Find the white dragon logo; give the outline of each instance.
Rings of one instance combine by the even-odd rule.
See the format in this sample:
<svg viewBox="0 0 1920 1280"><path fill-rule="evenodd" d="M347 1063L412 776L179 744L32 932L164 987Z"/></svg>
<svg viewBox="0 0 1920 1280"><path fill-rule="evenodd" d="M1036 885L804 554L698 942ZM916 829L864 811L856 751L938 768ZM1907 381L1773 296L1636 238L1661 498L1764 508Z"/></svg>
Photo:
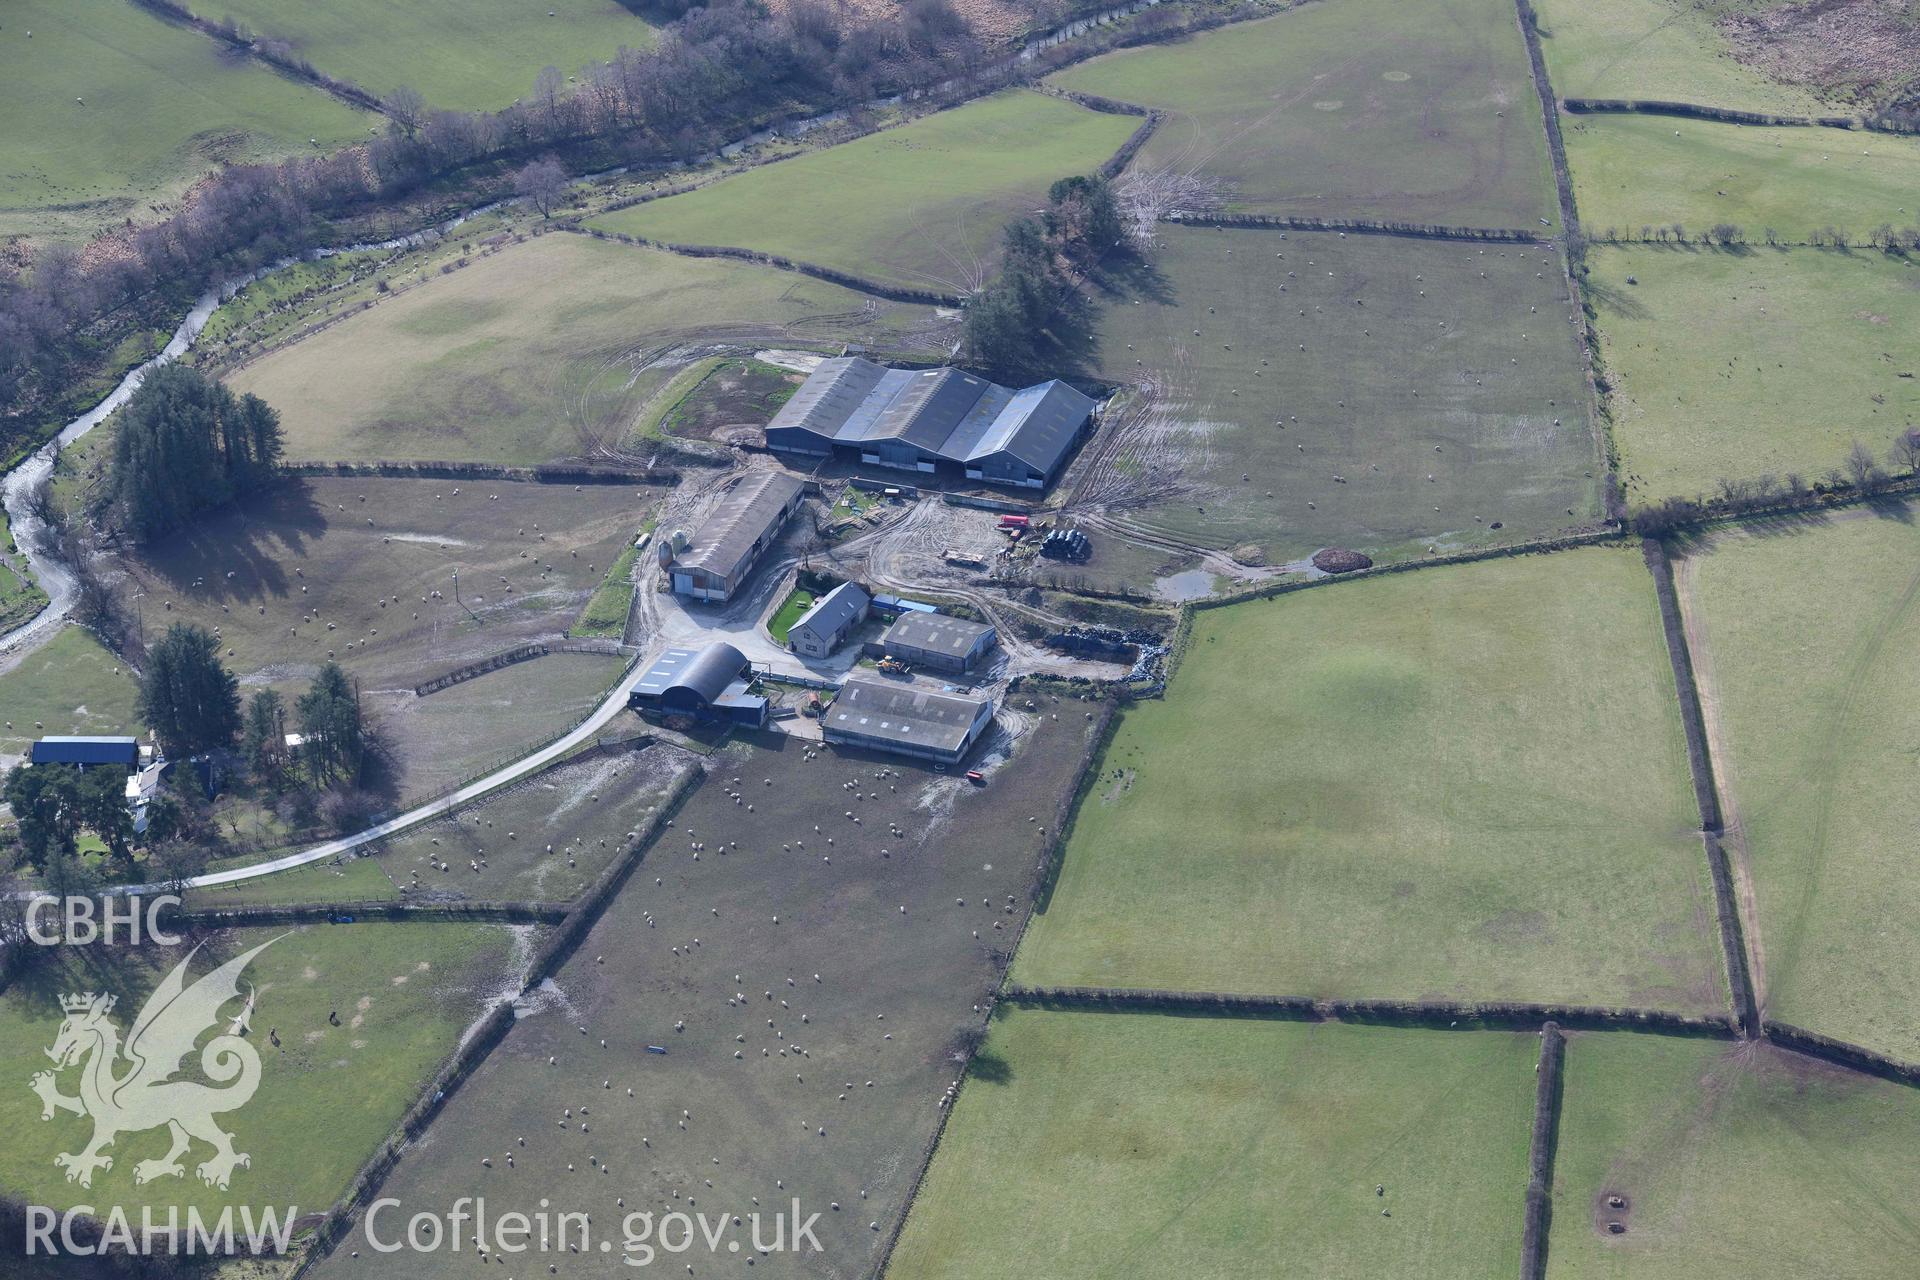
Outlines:
<svg viewBox="0 0 1920 1280"><path fill-rule="evenodd" d="M88 993L60 998L66 1017L48 1054L56 1070L35 1073L29 1085L42 1100L44 1121L63 1111L90 1117L95 1125L92 1139L81 1152L56 1154L54 1164L66 1170L67 1181L90 1187L94 1171L112 1168L112 1158L101 1153L121 1134L167 1126L172 1144L165 1157L140 1161L135 1167L136 1184L185 1173L181 1161L195 1138L214 1147L214 1155L196 1168L201 1181L225 1191L235 1167L250 1165L250 1157L233 1149L233 1136L219 1128L214 1115L235 1110L250 1100L260 1084L261 1064L257 1050L243 1037L255 1003L250 985L244 1008L199 1053L200 1070L223 1089L191 1080L173 1080L202 1034L218 1022L221 1008L238 996L241 971L276 938L231 960L187 987L185 975L198 946L169 973L146 1001L122 1047L119 1030L108 1016L117 1002L113 995ZM55 1073L84 1062L77 1098L60 1094ZM129 1069L116 1075L123 1059Z"/></svg>

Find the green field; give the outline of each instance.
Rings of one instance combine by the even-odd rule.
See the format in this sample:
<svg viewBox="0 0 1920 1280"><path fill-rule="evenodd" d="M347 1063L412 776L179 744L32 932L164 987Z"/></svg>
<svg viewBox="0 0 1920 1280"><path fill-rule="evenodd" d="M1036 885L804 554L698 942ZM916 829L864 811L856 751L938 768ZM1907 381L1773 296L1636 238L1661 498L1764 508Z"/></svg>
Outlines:
<svg viewBox="0 0 1920 1280"><path fill-rule="evenodd" d="M1480 1280L1517 1271L1537 1039L1517 1034L1453 1034L1333 1025L1014 1009L1000 1014L962 1092L887 1273L889 1280L1075 1278L1180 1275L1220 1278L1286 1275L1332 1280L1394 1276Z"/></svg>
<svg viewBox="0 0 1920 1280"><path fill-rule="evenodd" d="M1630 500L1637 503L1713 491L1718 480L1798 473L1811 482L1842 466L1854 439L1881 457L1904 426L1920 420L1920 380L1901 375L1920 373L1920 264L1876 252L1599 248L1590 254L1589 298L1596 307L1603 356L1614 385L1612 430Z"/></svg>
<svg viewBox="0 0 1920 1280"><path fill-rule="evenodd" d="M281 39L322 71L383 96L404 85L419 90L431 107L458 110L492 110L531 96L536 75L549 64L570 76L588 64L607 62L621 46L644 48L653 44L653 29L631 7L612 0L542 0L538 3L517 3L513 0L411 0L403 5L384 0L336 0L318 5L303 0L220 0L218 8L203 11L236 18L259 35Z"/></svg>
<svg viewBox="0 0 1920 1280"><path fill-rule="evenodd" d="M1778 80L1737 57L1732 43L1715 22L1720 16L1765 7L1750 0L1536 0L1549 76L1557 96L1679 101L1739 110L1792 114L1821 114L1835 108L1811 88Z"/></svg>
<svg viewBox="0 0 1920 1280"><path fill-rule="evenodd" d="M1329 586L1197 614L1189 650L1162 699L1127 712L1076 815L1052 903L1031 925L1014 967L1021 983L1407 999L1561 1001L1719 1012L1725 1000L1682 733L1651 580L1636 550L1598 548L1464 565Z"/></svg>
<svg viewBox="0 0 1920 1280"><path fill-rule="evenodd" d="M1920 895L1920 870L1913 861L1920 815L1900 798L1911 793L1920 749L1920 697L1911 676L1920 654L1920 540L1907 510L1885 518L1854 513L1796 531L1763 527L1755 537L1729 536L1680 563L1695 657L1706 696L1725 801L1739 822L1732 848L1750 863L1759 917L1747 922L1770 1016L1920 1063L1920 944L1909 924Z"/></svg>
<svg viewBox="0 0 1920 1280"><path fill-rule="evenodd" d="M1062 177L1094 172L1141 123L1134 117L1093 112L1034 92L1015 89L836 146L749 170L687 194L641 204L594 219L592 226L660 241L753 248L869 277L955 292L972 290L994 273L1003 224L1043 203L1050 183Z"/></svg>
<svg viewBox="0 0 1920 1280"><path fill-rule="evenodd" d="M0 678L0 753L24 754L33 740L47 734L134 734L141 730L134 711L138 684L123 663L80 626L70 625Z"/></svg>
<svg viewBox="0 0 1920 1280"><path fill-rule="evenodd" d="M1631 1035L1580 1034L1568 1043L1547 1275L1552 1280L1685 1280L1746 1274L1888 1280L1910 1276L1920 1233L1912 1208L1920 1196L1920 1167L1912 1157L1920 1136L1920 1093L1766 1047ZM1607 1203L1615 1193L1627 1201L1623 1209Z"/></svg>
<svg viewBox="0 0 1920 1280"><path fill-rule="evenodd" d="M327 95L228 52L207 36L159 20L123 0L11 0L0 23L0 83L7 85L7 124L0 136L0 234L83 236L126 217L151 220L150 202L172 202L202 173L219 165L268 159L309 147L310 136L329 148L365 135L374 118Z"/></svg>
<svg viewBox="0 0 1920 1280"><path fill-rule="evenodd" d="M399 890L374 859L349 857L308 865L246 881L210 889L188 889L183 896L188 908L197 910L240 905L281 904L342 903L392 900L400 897Z"/></svg>
<svg viewBox="0 0 1920 1280"><path fill-rule="evenodd" d="M1546 249L1323 233L1163 228L1158 250L1095 290L1091 362L1104 378L1136 388L1076 463L1068 484L1089 500L1117 503L1143 525L1212 547L1258 544L1269 563L1282 563L1334 543L1382 557L1535 537L1594 519L1598 509L1597 453L1589 426L1583 371L1558 256Z"/></svg>
<svg viewBox="0 0 1920 1280"><path fill-rule="evenodd" d="M601 585L595 591L567 633L572 636L620 639L624 633L635 595L635 568L639 552L629 545L614 561Z"/></svg>
<svg viewBox="0 0 1920 1280"><path fill-rule="evenodd" d="M1399 0L1341 0L1203 34L1177 44L1121 51L1058 74L1050 82L1063 88L1165 109L1169 115L1130 168L1134 179L1157 191L1152 203L1172 209L1211 207L1313 217L1393 220L1466 226L1537 227L1539 218L1557 218L1544 130L1514 9L1506 0L1423 0L1417 20Z"/></svg>
<svg viewBox="0 0 1920 1280"><path fill-rule="evenodd" d="M536 463L630 445L651 452L651 443L636 439L635 422L680 369L721 349L752 351L764 345L825 347L836 351L846 342L927 355L948 345L926 334L947 331L929 308L884 302L808 277L733 261L690 259L572 235L554 234L517 244L256 361L228 379L238 390L260 394L281 411L290 457L331 459L388 458Z"/></svg>
<svg viewBox="0 0 1920 1280"><path fill-rule="evenodd" d="M189 1164L184 1176L135 1185L135 1165L166 1152L165 1132L126 1132L111 1146L112 1169L95 1175L90 1189L68 1184L53 1157L82 1148L90 1131L86 1121L67 1113L43 1123L40 1100L25 1085L31 1075L50 1066L43 1051L55 1042L62 994L104 990L120 997L111 1019L125 1036L151 990L187 949L64 946L14 980L0 996L0 1071L16 1085L0 1094L0 1160L6 1191L36 1205L120 1205L138 1222L138 1206L191 1205L214 1212L223 1204L297 1206L300 1213L324 1211L381 1141L509 972L509 932L498 926L405 924L249 930L208 935L190 974L196 979L226 959L277 936L243 976L258 991L249 1037L263 1062L258 1092L245 1107L219 1117L252 1164L236 1171L226 1192L203 1185ZM77 1075L70 1069L58 1080L63 1092L73 1094ZM197 1143L191 1160L204 1160L211 1149Z"/></svg>
<svg viewBox="0 0 1920 1280"><path fill-rule="evenodd" d="M1565 138L1582 225L1597 239L1638 238L1646 225L1658 229L1681 223L1693 238L1722 223L1741 227L1750 243L1763 243L1768 229L1783 243L1811 243L1815 233L1835 228L1862 244L1877 227L1920 227L1920 139L1817 128L1734 125L1658 116L1592 115L1569 118Z"/></svg>

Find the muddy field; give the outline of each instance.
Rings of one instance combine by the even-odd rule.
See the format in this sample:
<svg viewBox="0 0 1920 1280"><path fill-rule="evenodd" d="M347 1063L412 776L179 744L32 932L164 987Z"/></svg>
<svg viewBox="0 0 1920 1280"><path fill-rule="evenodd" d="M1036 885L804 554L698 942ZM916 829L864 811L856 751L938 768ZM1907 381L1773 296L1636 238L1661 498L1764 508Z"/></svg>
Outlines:
<svg viewBox="0 0 1920 1280"><path fill-rule="evenodd" d="M1167 538L1281 565L1328 545L1349 546L1381 559L1543 535L1593 520L1598 513L1598 455L1589 427L1582 365L1559 259L1549 247L1445 242L1330 233L1162 228L1150 254L1101 281L1089 300L1097 310L1084 342L1089 364L1129 390L1074 462L1061 490L1075 510L1104 512Z"/></svg>
<svg viewBox="0 0 1920 1280"><path fill-rule="evenodd" d="M446 818L412 830L386 845L374 858L411 901L500 900L565 902L577 896L608 864L625 842L625 835L647 821L678 778L699 763L696 755L659 743L641 750L599 752L539 775Z"/></svg>
<svg viewBox="0 0 1920 1280"><path fill-rule="evenodd" d="M150 642L174 622L194 622L219 633L227 666L247 685L303 685L329 657L339 661L368 689L404 688L514 645L563 632L644 520L657 492L627 487L410 479L315 477L283 485L219 512L119 563Z"/></svg>
<svg viewBox="0 0 1920 1280"><path fill-rule="evenodd" d="M533 1211L538 1198L591 1215L596 1233L616 1233L624 1213L682 1211L748 1215L799 1201L820 1216L821 1255L755 1257L755 1274L853 1276L871 1268L910 1191L965 1038L985 1020L981 1007L1023 917L1041 834L1080 764L1089 729L1083 704L1041 702L1007 761L1004 735L989 745L985 789L890 758L855 759L784 739L726 747L710 759L708 776L643 860L609 912L389 1181L383 1193L421 1207L484 1194L492 1212ZM374 1257L358 1233L320 1268L320 1276L467 1276L472 1256ZM560 1264L567 1275L626 1275L617 1246L611 1256L569 1256ZM742 1261L702 1256L695 1274Z"/></svg>

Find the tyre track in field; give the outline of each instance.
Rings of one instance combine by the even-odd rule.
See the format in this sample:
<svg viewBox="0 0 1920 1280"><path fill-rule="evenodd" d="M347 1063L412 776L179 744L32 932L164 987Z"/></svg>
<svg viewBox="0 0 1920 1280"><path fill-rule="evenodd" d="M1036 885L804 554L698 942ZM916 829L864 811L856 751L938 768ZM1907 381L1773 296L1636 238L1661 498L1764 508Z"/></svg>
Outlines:
<svg viewBox="0 0 1920 1280"><path fill-rule="evenodd" d="M1794 915L1784 923L1777 950L1781 973L1792 973L1826 869L1836 788L1846 762L1846 748L1860 710L1862 695L1889 640L1912 613L1916 599L1920 599L1920 568L1915 569L1897 598L1863 638L1849 662L1837 709L1828 719L1807 780L1815 815L1799 899ZM1716 676L1710 633L1693 591L1697 557L1683 557L1676 565L1676 584L1710 748L1711 763L1722 811L1723 847L1729 852L1748 947L1750 971L1759 1015L1764 1016L1768 990L1768 962L1749 843L1740 807Z"/></svg>
<svg viewBox="0 0 1920 1280"><path fill-rule="evenodd" d="M1916 567L1894 605L1881 616L1857 651L1848 669L1840 706L1829 721L1815 761L1814 786L1815 822L1809 852L1810 858L1797 910L1782 948L1783 968L1790 970L1804 936L1808 920L1828 859L1828 838L1835 799L1834 792L1842 771L1844 745L1850 738L1866 684L1875 671L1887 642L1907 619L1920 592L1920 567Z"/></svg>
<svg viewBox="0 0 1920 1280"><path fill-rule="evenodd" d="M1748 955L1749 980L1753 991L1756 1021L1763 1019L1768 995L1765 937L1762 931L1749 846L1740 807L1720 698L1711 638L1694 593L1698 558L1684 555L1673 562L1675 588L1708 745L1709 763L1720 809L1721 825L1720 841L1733 873L1735 895Z"/></svg>

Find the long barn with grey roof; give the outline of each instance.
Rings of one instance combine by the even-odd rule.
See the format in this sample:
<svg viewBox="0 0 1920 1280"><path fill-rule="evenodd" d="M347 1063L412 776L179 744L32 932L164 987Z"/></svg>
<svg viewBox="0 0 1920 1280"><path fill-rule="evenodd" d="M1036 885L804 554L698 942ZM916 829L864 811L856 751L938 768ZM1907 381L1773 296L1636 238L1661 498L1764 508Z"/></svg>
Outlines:
<svg viewBox="0 0 1920 1280"><path fill-rule="evenodd" d="M824 360L768 424L765 435L770 449L811 459L839 456L865 464L928 473L955 471L969 479L1027 488L1044 488L1055 479L1090 421L1098 402L1061 382L1050 381L1016 391L954 368L923 370L889 369L856 356Z"/></svg>
<svg viewBox="0 0 1920 1280"><path fill-rule="evenodd" d="M802 502L803 482L779 471L756 471L737 481L708 519L690 536L684 549L676 549L673 538L661 542L661 555L675 593L707 601L727 601L750 575L763 554L774 544L784 524Z"/></svg>
<svg viewBox="0 0 1920 1280"><path fill-rule="evenodd" d="M948 764L958 763L992 722L993 705L989 699L946 694L918 687L856 678L845 682L822 718L823 737L828 743L887 751Z"/></svg>

